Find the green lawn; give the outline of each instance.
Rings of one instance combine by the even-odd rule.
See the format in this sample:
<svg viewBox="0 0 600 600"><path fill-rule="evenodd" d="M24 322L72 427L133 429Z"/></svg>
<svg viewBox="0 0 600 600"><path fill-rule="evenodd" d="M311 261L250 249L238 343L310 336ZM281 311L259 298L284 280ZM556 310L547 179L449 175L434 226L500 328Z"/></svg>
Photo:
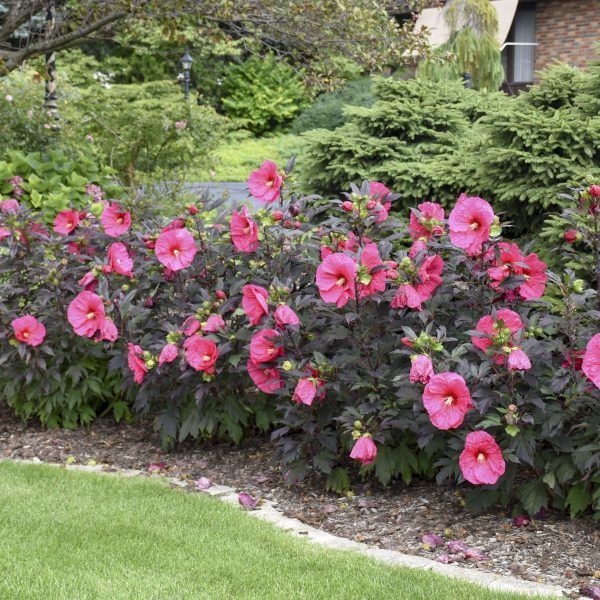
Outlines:
<svg viewBox="0 0 600 600"><path fill-rule="evenodd" d="M269 159L277 163L280 167L284 167L290 157L298 154L301 144L301 137L290 134L273 137L245 137L239 134L234 133L226 137L215 153L217 164L214 174L200 172L194 175L194 179L205 181L209 180L218 181L246 181L250 172L258 167L264 160Z"/></svg>
<svg viewBox="0 0 600 600"><path fill-rule="evenodd" d="M156 480L133 479L67 471L56 467L3 463L0 468L0 598L15 599L73 600L95 598L112 599L258 599L419 599L484 600L518 598L512 595L491 592L425 572L388 567L350 553L322 550L245 514L240 509L199 494L188 494L168 488Z"/></svg>

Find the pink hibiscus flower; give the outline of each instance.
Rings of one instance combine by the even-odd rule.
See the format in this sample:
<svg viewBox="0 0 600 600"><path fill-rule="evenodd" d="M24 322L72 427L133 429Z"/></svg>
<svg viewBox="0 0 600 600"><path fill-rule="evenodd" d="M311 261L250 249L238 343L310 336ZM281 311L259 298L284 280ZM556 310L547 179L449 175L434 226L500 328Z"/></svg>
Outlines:
<svg viewBox="0 0 600 600"><path fill-rule="evenodd" d="M430 239L434 236L441 236L444 232L444 227L445 212L442 206L436 203L426 202L418 205L419 216L411 211L409 226L409 232L412 239L416 241L426 241Z"/></svg>
<svg viewBox="0 0 600 600"><path fill-rule="evenodd" d="M511 346L515 340L515 336L524 326L520 316L515 312L509 309L501 309L497 311L495 321L492 315L486 315L479 320L476 326L476 331L485 336L471 336L471 343L486 354L491 345L500 348L506 346ZM503 364L505 358L503 354L497 353L494 357L496 364Z"/></svg>
<svg viewBox="0 0 600 600"><path fill-rule="evenodd" d="M514 347L510 349L507 361L507 365L508 369L512 371L517 370L529 370L531 367L531 363L526 353L519 347Z"/></svg>
<svg viewBox="0 0 600 600"><path fill-rule="evenodd" d="M208 317L206 321L202 326L202 331L206 333L216 333L225 328L225 323L221 315L213 314Z"/></svg>
<svg viewBox="0 0 600 600"><path fill-rule="evenodd" d="M378 215L378 222L380 223L385 221L388 217L389 211L391 207L391 201L387 199L391 195L391 191L383 184L379 182L370 182L370 187L369 191L370 199L376 203L372 210Z"/></svg>
<svg viewBox="0 0 600 600"><path fill-rule="evenodd" d="M129 277L133 276L132 270L133 266L133 262L124 243L116 242L110 245L107 252L108 266L108 272L114 272L121 275Z"/></svg>
<svg viewBox="0 0 600 600"><path fill-rule="evenodd" d="M283 179L278 173L276 164L269 160L265 160L259 169L252 171L248 179L248 187L251 195L262 203L272 203L279 197L282 185Z"/></svg>
<svg viewBox="0 0 600 600"><path fill-rule="evenodd" d="M143 358L143 352L140 346L128 342L128 364L129 368L134 375L134 381L139 384L142 384L144 378L148 371L148 369Z"/></svg>
<svg viewBox="0 0 600 600"><path fill-rule="evenodd" d="M429 356L422 354L420 355L414 355L410 358L412 362L409 377L409 381L412 383L420 382L426 384L429 382L434 373L433 364Z"/></svg>
<svg viewBox="0 0 600 600"><path fill-rule="evenodd" d="M68 235L77 228L80 222L80 213L75 210L66 210L58 213L54 220L54 231L62 235Z"/></svg>
<svg viewBox="0 0 600 600"><path fill-rule="evenodd" d="M94 272L95 271L89 271L77 282L84 290L94 292L98 284L98 280Z"/></svg>
<svg viewBox="0 0 600 600"><path fill-rule="evenodd" d="M169 223L161 229L161 233L168 232L166 231L171 231L184 228L185 227L185 223L184 219L179 217L174 219Z"/></svg>
<svg viewBox="0 0 600 600"><path fill-rule="evenodd" d="M275 310L274 314L274 318L277 326L283 329L289 326L295 326L300 325L300 320L294 311L290 307L285 304L280 304Z"/></svg>
<svg viewBox="0 0 600 600"><path fill-rule="evenodd" d="M131 225L131 216L129 212L123 210L117 203L114 202L105 207L101 216L101 222L104 228L106 234L112 237L117 237L127 232Z"/></svg>
<svg viewBox="0 0 600 600"><path fill-rule="evenodd" d="M415 285L415 289L420 296L421 302L425 302L431 297L433 293L442 283L442 279L441 275L443 271L444 265L443 259L438 255L427 256L423 261L419 269L418 274L420 282Z"/></svg>
<svg viewBox="0 0 600 600"><path fill-rule="evenodd" d="M230 230L232 242L237 250L241 252L248 253L254 252L258 247L259 243L258 236L258 228L256 224L251 218L247 216L247 212L246 207L243 207L239 213L234 209L230 223Z"/></svg>
<svg viewBox="0 0 600 600"><path fill-rule="evenodd" d="M360 267L358 271L358 282L359 298L367 297L376 293L385 291L386 283L386 269L381 269L374 272L374 270L383 265L376 243L371 243L365 246L360 256Z"/></svg>
<svg viewBox="0 0 600 600"><path fill-rule="evenodd" d="M492 224L494 220L494 211L488 202L478 197L468 197L462 193L449 216L450 239L454 245L465 250L470 254L476 254L481 250L482 244L489 239Z"/></svg>
<svg viewBox="0 0 600 600"><path fill-rule="evenodd" d="M252 380L259 390L267 394L273 394L284 386L281 376L277 368L275 367L263 364L256 364L250 359L247 360L247 371Z"/></svg>
<svg viewBox="0 0 600 600"><path fill-rule="evenodd" d="M491 287L497 289L502 281L512 274L519 274L523 271L519 265L524 259L517 245L513 243L501 242L496 246L500 249L498 261L495 258L495 252L491 247L488 252L489 258L492 263L492 267L488 268L487 272L492 281Z"/></svg>
<svg viewBox="0 0 600 600"><path fill-rule="evenodd" d="M182 328L184 335L189 336L193 335L201 329L201 323L196 317L192 316L186 319L183 324Z"/></svg>
<svg viewBox="0 0 600 600"><path fill-rule="evenodd" d="M68 320L77 335L90 338L94 336L100 329L105 318L105 309L101 298L93 292L87 291L82 291L70 304L67 311Z"/></svg>
<svg viewBox="0 0 600 600"><path fill-rule="evenodd" d="M11 323L16 339L30 346L35 347L39 345L43 342L46 335L46 330L44 325L31 315L27 315L14 319Z"/></svg>
<svg viewBox="0 0 600 600"><path fill-rule="evenodd" d="M414 242L409 250L409 257L412 261L416 258L419 253L427 250L427 243L422 240L418 240Z"/></svg>
<svg viewBox="0 0 600 600"><path fill-rule="evenodd" d="M370 435L367 434L357 439L351 451L350 458L360 461L364 465L372 464L375 460L377 455L377 447Z"/></svg>
<svg viewBox="0 0 600 600"><path fill-rule="evenodd" d="M299 404L312 405L318 390L317 384L315 382L314 378L307 377L299 380L295 388L292 399Z"/></svg>
<svg viewBox="0 0 600 600"><path fill-rule="evenodd" d="M8 229L4 227L0 227L0 240L1 240L10 236L11 236L12 232Z"/></svg>
<svg viewBox="0 0 600 600"><path fill-rule="evenodd" d="M426 385L423 394L423 403L433 425L438 428L444 430L458 428L462 423L465 415L472 407L471 396L464 380L459 374L451 372L443 372L432 376Z"/></svg>
<svg viewBox="0 0 600 600"><path fill-rule="evenodd" d="M18 201L14 199L8 199L0 201L0 212L7 214L16 214L19 210L20 206Z"/></svg>
<svg viewBox="0 0 600 600"><path fill-rule="evenodd" d="M422 310L421 302L422 302L420 295L413 285L409 284L404 284L399 286L390 304L392 308L400 309L408 307L420 311Z"/></svg>
<svg viewBox="0 0 600 600"><path fill-rule="evenodd" d="M174 344L166 344L162 349L159 358L158 362L159 366L166 363L170 363L177 359L179 352L177 346Z"/></svg>
<svg viewBox="0 0 600 600"><path fill-rule="evenodd" d="M358 269L355 261L348 256L342 253L335 253L326 257L317 269L316 276L316 283L322 299L326 302L331 303L335 303L338 308L343 307L349 299L355 299L355 282Z"/></svg>
<svg viewBox="0 0 600 600"><path fill-rule="evenodd" d="M526 266L522 267L521 274L525 278L525 282L517 290L523 300L533 300L541 297L544 293L547 280L546 265L543 261L539 260L536 253L531 253L522 260Z"/></svg>
<svg viewBox="0 0 600 600"><path fill-rule="evenodd" d="M269 315L268 298L268 291L263 287L255 285L245 285L242 290L243 294L242 301L242 307L249 319L251 325L258 325L264 316Z"/></svg>
<svg viewBox="0 0 600 600"><path fill-rule="evenodd" d="M173 271L178 271L190 266L194 258L197 251L196 243L191 233L184 228L163 232L159 235L156 241L155 248L155 253L157 258L164 266Z"/></svg>
<svg viewBox="0 0 600 600"><path fill-rule="evenodd" d="M470 433L466 436L465 447L459 458L459 463L464 479L475 485L495 484L504 473L506 465L500 448L493 437L485 431L476 431Z"/></svg>
<svg viewBox="0 0 600 600"><path fill-rule="evenodd" d="M211 374L215 371L214 366L219 355L215 342L208 338L198 335L193 335L184 342L185 353L188 364L197 371L202 371Z"/></svg>
<svg viewBox="0 0 600 600"><path fill-rule="evenodd" d="M108 318L104 318L101 323L97 333L98 333L98 337L95 339L106 341L113 342L118 339L118 331L113 321Z"/></svg>
<svg viewBox="0 0 600 600"><path fill-rule="evenodd" d="M250 357L255 364L273 361L284 354L283 346L278 345L274 342L280 338L280 333L273 329L265 329L255 333L251 339L250 346Z"/></svg>
<svg viewBox="0 0 600 600"><path fill-rule="evenodd" d="M588 343L583 357L582 366L583 373L592 381L596 387L600 388L600 333L595 335L594 335Z"/></svg>

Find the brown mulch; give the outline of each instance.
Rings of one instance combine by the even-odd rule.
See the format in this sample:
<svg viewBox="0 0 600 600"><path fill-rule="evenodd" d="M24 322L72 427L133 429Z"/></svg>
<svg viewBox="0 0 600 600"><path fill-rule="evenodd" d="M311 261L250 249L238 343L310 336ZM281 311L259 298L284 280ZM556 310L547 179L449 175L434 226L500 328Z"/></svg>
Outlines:
<svg viewBox="0 0 600 600"><path fill-rule="evenodd" d="M578 597L576 591L583 587L600 584L600 527L587 517L572 521L553 513L524 527L516 527L508 514L500 511L479 515L468 514L463 507L457 489L438 487L430 482L416 482L408 488L399 483L384 489L372 483L357 483L353 488L354 495L342 496L325 492L322 480L308 480L290 487L283 486L280 469L271 462L272 447L263 440L249 441L237 447L225 444L185 444L177 452L165 453L160 450L159 440L149 423L115 425L112 421L97 420L90 428L75 430L47 430L35 424L22 425L4 408L0 408L0 458L39 459L46 462L86 464L92 461L117 467L147 470L150 464L160 465L162 474L191 478L208 477L215 483L233 486L240 491L271 500L287 515L335 534L389 549L434 558L447 551L442 548L432 551L424 549L421 539L425 533L434 533L462 541L488 556L484 561L459 560L461 565L564 587L572 591L572 597Z"/></svg>

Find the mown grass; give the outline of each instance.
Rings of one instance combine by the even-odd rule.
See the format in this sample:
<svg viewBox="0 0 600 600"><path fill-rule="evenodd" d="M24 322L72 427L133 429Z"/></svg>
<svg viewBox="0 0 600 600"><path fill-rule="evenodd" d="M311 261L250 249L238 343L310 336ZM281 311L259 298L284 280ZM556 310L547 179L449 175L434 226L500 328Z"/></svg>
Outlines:
<svg viewBox="0 0 600 600"><path fill-rule="evenodd" d="M197 181L246 181L250 172L255 169L266 159L272 160L283 167L290 158L300 152L301 142L300 136L287 134L270 137L249 137L248 135L234 132L225 138L217 149L215 157L216 161L216 168L211 172L200 171L193 176Z"/></svg>
<svg viewBox="0 0 600 600"><path fill-rule="evenodd" d="M426 572L389 567L350 553L324 550L293 537L243 513L238 507L229 506L209 497L172 490L156 480L134 479L68 471L54 467L2 462L0 468L0 598L57 600L100 599L261 599L312 599L509 600L520 596L492 592Z"/></svg>

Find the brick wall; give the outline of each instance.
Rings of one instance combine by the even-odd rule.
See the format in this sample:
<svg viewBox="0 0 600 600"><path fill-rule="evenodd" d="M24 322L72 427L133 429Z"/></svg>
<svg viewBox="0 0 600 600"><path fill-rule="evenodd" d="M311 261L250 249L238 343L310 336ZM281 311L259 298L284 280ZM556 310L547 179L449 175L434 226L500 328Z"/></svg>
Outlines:
<svg viewBox="0 0 600 600"><path fill-rule="evenodd" d="M536 38L537 44L535 58L535 71L540 70L556 59L577 67L585 67L587 61L595 57L594 42L600 41L600 0L539 0L536 4Z"/></svg>

